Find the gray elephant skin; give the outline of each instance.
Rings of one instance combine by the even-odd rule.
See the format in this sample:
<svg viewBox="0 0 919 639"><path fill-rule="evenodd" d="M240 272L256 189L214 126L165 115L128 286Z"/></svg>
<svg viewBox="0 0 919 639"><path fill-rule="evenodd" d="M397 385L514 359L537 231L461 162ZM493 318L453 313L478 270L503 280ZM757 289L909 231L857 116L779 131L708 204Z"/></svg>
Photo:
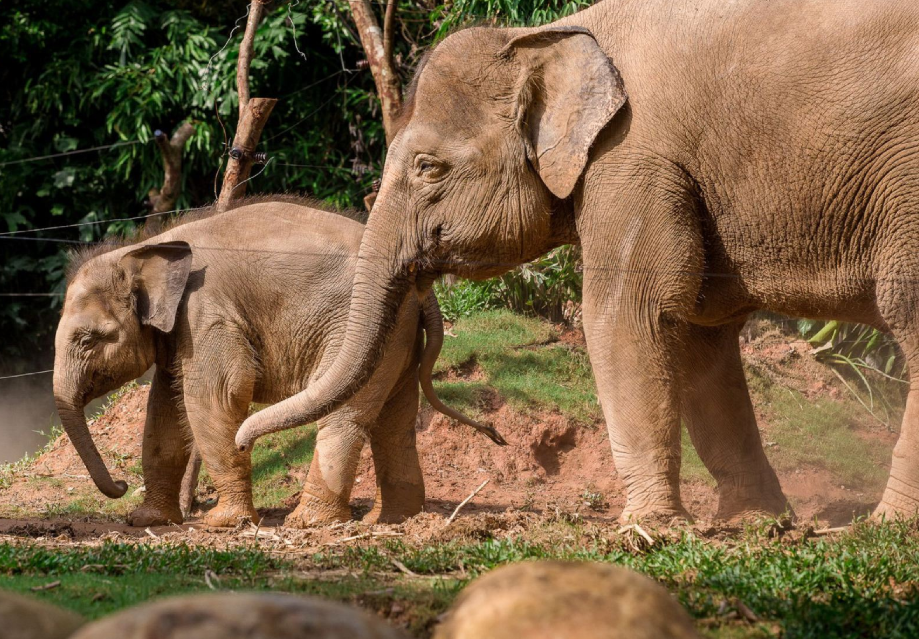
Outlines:
<svg viewBox="0 0 919 639"><path fill-rule="evenodd" d="M178 495L192 443L199 451L218 492L218 504L204 516L206 525L233 526L246 517L259 521L252 499L250 454L236 449L233 438L253 402L272 403L293 395L321 376L341 346L347 319L356 257L365 226L341 213L320 210L293 199L275 198L216 215L212 208L182 219L178 225L157 236L125 246L106 246L75 258L56 339L54 394L63 425L100 491L112 498L123 496L127 485L113 480L88 431L83 410L88 401L123 385L156 365L149 396L142 448L142 463L146 490L143 503L128 518L135 527L183 521ZM315 452L298 507L285 520L292 528L351 518L349 499L362 447L369 437L377 480L376 501L367 521L398 522L421 511L425 488L415 443L415 425L419 402L419 380L434 407L501 440L494 432L438 402L431 385L431 372L443 342L443 323L434 296L406 295L400 300L397 317L381 350L382 363L353 398L319 421Z"/></svg>
<svg viewBox="0 0 919 639"><path fill-rule="evenodd" d="M246 446L262 434L322 415L354 393L362 378L379 364L378 345L394 323L405 290L424 290L443 272L482 279L534 258L549 245L573 239L582 246L584 267L583 314L587 344L618 472L628 492L623 516L685 516L679 490L681 420L718 487L720 517L785 510L786 500L761 444L739 356L738 332L748 314L763 309L802 317L860 322L893 333L905 353L913 380L919 378L919 4L911 0L606 0L562 20L539 28L469 28L442 41L416 72L359 253L345 345L326 375L299 395L249 419L237 435L237 445ZM913 383L878 516L914 515L919 507L919 392Z"/></svg>

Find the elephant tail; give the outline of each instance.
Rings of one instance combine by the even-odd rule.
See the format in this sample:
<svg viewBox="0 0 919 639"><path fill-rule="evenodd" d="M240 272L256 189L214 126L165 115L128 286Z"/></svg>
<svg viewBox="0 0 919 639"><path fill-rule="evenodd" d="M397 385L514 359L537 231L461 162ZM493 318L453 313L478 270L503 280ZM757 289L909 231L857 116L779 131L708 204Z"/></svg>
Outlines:
<svg viewBox="0 0 919 639"><path fill-rule="evenodd" d="M489 437L493 442L504 447L509 444L494 427L477 422L460 412L444 404L437 395L433 386L432 375L434 366L442 348L444 337L443 320L436 297L432 289L422 302L422 317L426 338L419 368L419 378L422 390L427 400L435 410L475 429Z"/></svg>

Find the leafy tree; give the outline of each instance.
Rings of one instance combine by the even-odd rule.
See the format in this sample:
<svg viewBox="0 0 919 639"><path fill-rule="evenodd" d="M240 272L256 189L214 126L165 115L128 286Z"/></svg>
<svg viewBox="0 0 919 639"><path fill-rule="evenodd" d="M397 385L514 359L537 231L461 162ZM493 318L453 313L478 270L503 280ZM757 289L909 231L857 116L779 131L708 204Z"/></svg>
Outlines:
<svg viewBox="0 0 919 639"><path fill-rule="evenodd" d="M64 284L67 244L36 239L50 238L75 242L95 242L107 235L132 232L138 222L118 220L143 215L145 195L162 181L161 159L151 137L156 128L170 132L184 120L193 121L196 131L185 150L182 208L213 202L216 173L235 122L235 64L242 28L228 36L247 8L244 0L5 0L0 7L0 80L0 233L48 226L83 225L49 232L0 237L0 294L55 293L55 297L0 297L1 373L34 365L35 355L46 364ZM378 174L386 151L372 77L356 67L363 55L345 0L307 2L275 3L259 29L251 76L253 95L280 98L261 140L272 161L253 177L250 192L303 191L340 206L358 206ZM571 13L589 2L550 0L460 0L441 4L430 0L400 2L395 59L406 81L424 49L460 25L488 20L510 24L537 24ZM102 146L102 150L35 161L19 161Z"/></svg>

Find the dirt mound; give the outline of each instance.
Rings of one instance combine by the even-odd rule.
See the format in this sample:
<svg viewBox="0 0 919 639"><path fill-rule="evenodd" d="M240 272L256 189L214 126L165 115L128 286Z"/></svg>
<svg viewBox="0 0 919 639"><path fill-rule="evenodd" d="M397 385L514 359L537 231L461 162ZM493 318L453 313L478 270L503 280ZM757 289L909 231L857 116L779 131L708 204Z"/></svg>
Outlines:
<svg viewBox="0 0 919 639"><path fill-rule="evenodd" d="M509 443L506 447L497 446L481 435L425 407L419 415L417 441L425 478L427 498L426 511L448 513L464 498L488 478L489 484L477 496L474 504L467 506L468 512L514 509L541 511L558 507L567 512L582 510L598 516L612 516L619 513L608 501L620 505L621 486L615 472L606 430L603 424L581 425L557 413L519 413L495 398L486 419L502 433ZM374 491L373 465L369 450L365 448L354 495L358 499L372 499Z"/></svg>

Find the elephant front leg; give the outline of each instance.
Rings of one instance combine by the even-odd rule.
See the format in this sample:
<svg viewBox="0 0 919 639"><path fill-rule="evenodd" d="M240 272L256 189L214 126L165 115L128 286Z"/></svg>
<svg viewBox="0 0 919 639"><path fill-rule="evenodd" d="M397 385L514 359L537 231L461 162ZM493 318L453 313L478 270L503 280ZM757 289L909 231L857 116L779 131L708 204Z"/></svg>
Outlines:
<svg viewBox="0 0 919 639"><path fill-rule="evenodd" d="M416 373L405 377L399 390L393 394L381 411L375 427L371 429L370 440L377 485L376 497L373 508L362 520L368 523L400 523L422 511L425 498L425 487L417 450L415 425L419 407L419 385Z"/></svg>
<svg viewBox="0 0 919 639"><path fill-rule="evenodd" d="M717 515L719 519L734 520L753 514L780 514L789 508L777 477L764 452L743 370L739 346L740 323L716 327L690 326L685 340L684 357L681 367L681 411L694 445L702 460L717 482L719 499Z"/></svg>
<svg viewBox="0 0 919 639"><path fill-rule="evenodd" d="M179 505L179 489L188 456L188 442L180 425L183 415L181 399L177 398L173 386L173 378L157 366L148 399L142 451L142 463L145 487L143 503L128 516L129 525L141 527L183 522L183 515Z"/></svg>
<svg viewBox="0 0 919 639"><path fill-rule="evenodd" d="M612 325L594 316L585 309L585 332L598 390L598 395L607 422L615 466L627 492L627 502L619 518L623 521L650 517L662 520L689 517L681 504L679 483L680 469L680 435L676 393L673 382L673 369L667 353L667 344L677 343L664 337L672 333L672 328L659 323L654 331Z"/></svg>
<svg viewBox="0 0 919 639"><path fill-rule="evenodd" d="M584 268L583 303L585 336L601 404L607 422L615 465L627 493L627 501L620 518L653 517L665 521L688 516L680 500L680 423L677 372L678 355L698 293L703 252L691 212L691 200L682 201L678 175L668 182L644 183L638 180L661 176L663 167L648 172L637 166L634 175L623 168L622 176L631 186L623 192L632 194L611 203L604 197L608 184L593 185L589 175L585 180L584 210L578 220L578 233L582 241Z"/></svg>
<svg viewBox="0 0 919 639"><path fill-rule="evenodd" d="M292 528L302 528L351 520L350 496L365 439L364 429L354 419L349 406L342 409L319 422L316 445L307 478L302 490L300 504L285 518L285 525Z"/></svg>

